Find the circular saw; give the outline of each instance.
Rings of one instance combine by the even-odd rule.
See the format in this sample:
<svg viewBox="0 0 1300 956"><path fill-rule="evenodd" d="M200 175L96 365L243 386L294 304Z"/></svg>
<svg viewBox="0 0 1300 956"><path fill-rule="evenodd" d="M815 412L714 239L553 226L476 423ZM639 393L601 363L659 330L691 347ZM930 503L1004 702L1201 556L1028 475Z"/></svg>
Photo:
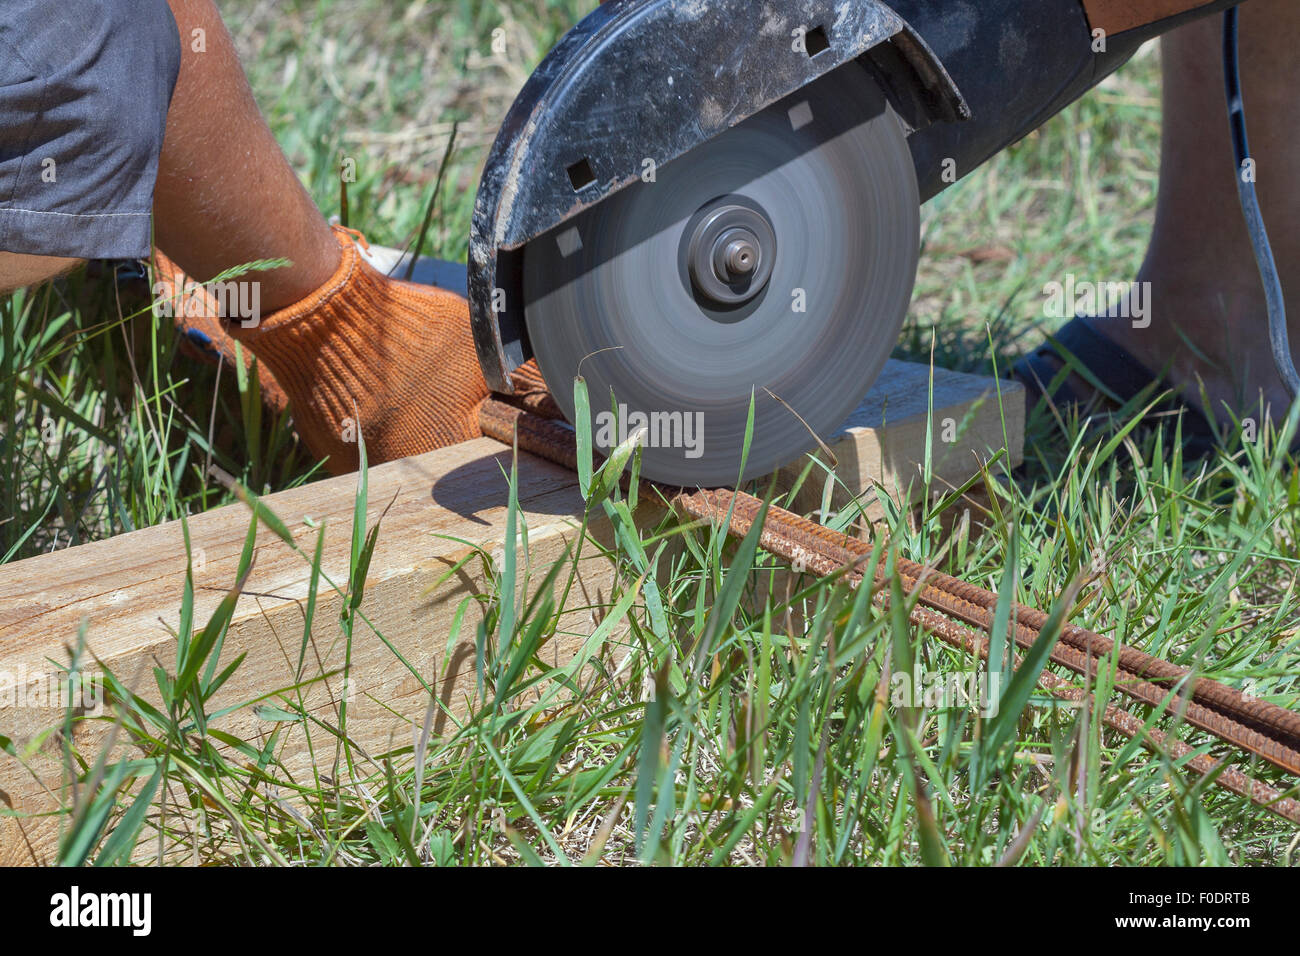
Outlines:
<svg viewBox="0 0 1300 956"><path fill-rule="evenodd" d="M633 437L640 444L643 476L678 485L723 486L770 473L831 438L864 397L895 346L911 298L920 251L920 204L1053 116L1124 62L1142 41L1179 22L1229 5L1215 0L1060 0L960 2L925 0L615 0L600 7L566 35L529 79L506 117L487 160L475 205L469 263L469 301L478 356L490 388L510 393L510 371L534 357L563 412L574 420L574 380L581 375L590 397L593 445L604 454Z"/></svg>

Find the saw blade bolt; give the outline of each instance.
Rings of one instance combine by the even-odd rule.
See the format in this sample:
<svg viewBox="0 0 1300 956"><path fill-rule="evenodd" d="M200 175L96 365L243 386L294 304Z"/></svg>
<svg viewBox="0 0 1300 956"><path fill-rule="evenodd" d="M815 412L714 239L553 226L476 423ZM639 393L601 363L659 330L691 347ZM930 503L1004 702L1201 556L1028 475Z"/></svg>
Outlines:
<svg viewBox="0 0 1300 956"><path fill-rule="evenodd" d="M725 234L719 240L715 254L715 272L722 281L732 282L750 275L757 267L761 254L757 238L745 229L735 229Z"/></svg>
<svg viewBox="0 0 1300 956"><path fill-rule="evenodd" d="M762 291L771 275L776 251L776 235L769 218L755 203L742 197L732 196L718 200L702 209L687 230L689 273L695 289L708 300L718 305L734 307L749 301Z"/></svg>

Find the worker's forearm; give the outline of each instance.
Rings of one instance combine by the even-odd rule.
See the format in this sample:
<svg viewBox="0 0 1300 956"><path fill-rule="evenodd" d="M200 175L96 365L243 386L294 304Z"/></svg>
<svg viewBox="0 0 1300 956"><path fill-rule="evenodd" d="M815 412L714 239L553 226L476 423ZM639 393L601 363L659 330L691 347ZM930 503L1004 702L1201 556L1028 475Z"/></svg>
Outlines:
<svg viewBox="0 0 1300 956"><path fill-rule="evenodd" d="M0 252L0 294L5 294L19 288L34 285L71 270L83 260L72 258L48 257L6 252Z"/></svg>

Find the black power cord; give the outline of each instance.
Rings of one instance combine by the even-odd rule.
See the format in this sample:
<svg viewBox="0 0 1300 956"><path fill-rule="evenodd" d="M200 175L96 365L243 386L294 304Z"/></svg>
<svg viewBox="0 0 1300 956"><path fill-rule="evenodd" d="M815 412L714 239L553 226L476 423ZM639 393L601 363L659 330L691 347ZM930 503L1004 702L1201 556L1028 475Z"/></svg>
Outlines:
<svg viewBox="0 0 1300 956"><path fill-rule="evenodd" d="M1300 375L1297 371L1290 348L1283 290L1261 212L1253 176L1245 175L1247 162L1250 158L1244 105L1240 79L1238 33L1238 7L1233 7L1225 12L1223 51L1227 101L1237 165L1236 179L1239 196L1266 295L1270 345L1275 366L1293 402L1300 392Z"/></svg>

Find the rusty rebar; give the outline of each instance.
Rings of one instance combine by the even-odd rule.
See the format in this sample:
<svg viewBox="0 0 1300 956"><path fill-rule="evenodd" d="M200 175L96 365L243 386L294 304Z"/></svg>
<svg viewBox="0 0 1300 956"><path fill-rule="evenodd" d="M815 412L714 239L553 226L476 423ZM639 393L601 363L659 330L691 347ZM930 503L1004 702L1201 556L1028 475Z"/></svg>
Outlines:
<svg viewBox="0 0 1300 956"><path fill-rule="evenodd" d="M1174 686L1202 706L1286 744L1300 756L1300 715L1265 701L1246 697L1238 691L1206 677L1193 680L1188 669L1123 645L1118 645L1117 667L1152 684L1163 683L1162 699ZM911 582L925 581L921 602L982 629L991 629L999 595L899 556L894 561L899 574ZM833 548L846 564L857 563L872 553L868 543L776 508L771 520L804 549ZM1087 655L1101 657L1116 651L1115 640L1067 623L1062 627L1061 642ZM1038 609L1012 604L1013 632L1018 644L1029 646L1046 623L1048 615ZM752 521L761 506L760 500L739 492L734 511ZM718 492L730 506L729 491Z"/></svg>
<svg viewBox="0 0 1300 956"><path fill-rule="evenodd" d="M1187 722L1292 773L1300 776L1300 753L1285 736L1274 737L1229 715L1177 694L1166 708L1171 691L1156 686L1125 666L1122 657L1118 659L1116 689L1152 707L1168 709ZM854 579L864 576L859 566L871 553L866 544L778 508L770 508L760 538L763 547L786 560L802 562L812 568L814 555L825 562L815 569L824 574L847 568ZM940 586L924 567L897 557L896 570L904 588L926 607L991 633L994 613ZM681 497L684 505L693 515L722 521L729 512L737 535L747 534L763 503L744 493L719 490ZM1050 659L1086 677L1098 672L1099 660L1115 646L1113 640L1104 650L1099 639L1091 652L1069 644L1056 644ZM1040 630L1017 623L1012 629L1015 644L1027 649L1040 638ZM877 568L871 570L875 582L884 581L884 570ZM909 573L904 567L920 570L920 575ZM945 575L934 574L935 578L954 580Z"/></svg>
<svg viewBox="0 0 1300 956"><path fill-rule="evenodd" d="M1188 669L1118 643L1100 634L1066 623L1052 652L1052 661L1088 678L1097 673L1106 656L1114 654L1117 690L1294 774L1300 775L1300 715L1271 703L1254 699L1212 679L1194 677ZM893 565L906 591L916 599L908 619L946 642L987 657L989 639L968 629L967 625L991 634L998 601L997 594L896 555ZM862 565L872 556L872 545L775 507L768 507L760 537L761 546L782 559L796 563L821 576L844 573L853 584L867 579ZM1299 824L1300 803L1233 767L1223 768L1207 755L1195 755L1186 743L1113 705L1106 705L1102 717L1107 726L1158 753L1163 753L1204 775L1216 772L1215 783ZM576 471L575 435L566 424L489 398L480 408L480 425L484 434ZM688 492L658 486L686 515L719 523L730 520L725 533L739 537L747 534L763 506L754 496L725 489ZM1016 646L1027 648L1038 640L1049 616L1038 609L1017 604L1012 609L1009 633ZM1082 702L1088 695L1044 669L1037 682L1059 699ZM870 568L872 585L884 582L885 569ZM879 603L889 601L884 588L872 596Z"/></svg>

